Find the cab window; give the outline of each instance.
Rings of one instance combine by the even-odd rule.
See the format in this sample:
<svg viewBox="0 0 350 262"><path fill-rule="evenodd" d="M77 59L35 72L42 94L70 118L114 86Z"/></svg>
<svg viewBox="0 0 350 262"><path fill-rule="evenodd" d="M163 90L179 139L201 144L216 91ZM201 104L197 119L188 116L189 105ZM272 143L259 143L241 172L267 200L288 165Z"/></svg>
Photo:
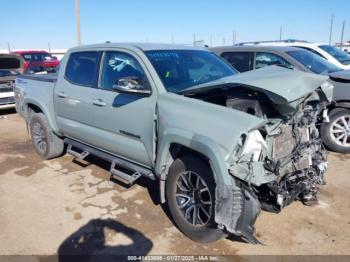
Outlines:
<svg viewBox="0 0 350 262"><path fill-rule="evenodd" d="M119 80L123 78L134 78L140 80L145 80L145 74L138 61L132 56L128 54L120 52L105 52L103 60L102 70L100 78L99 88L110 90L113 90L113 86L118 84Z"/></svg>
<svg viewBox="0 0 350 262"><path fill-rule="evenodd" d="M84 52L78 52L70 54L69 59L67 63L65 74L65 78L70 82L77 85L87 86L91 87L94 85L96 77L96 73L98 65L98 60L99 53L94 51L88 51Z"/></svg>

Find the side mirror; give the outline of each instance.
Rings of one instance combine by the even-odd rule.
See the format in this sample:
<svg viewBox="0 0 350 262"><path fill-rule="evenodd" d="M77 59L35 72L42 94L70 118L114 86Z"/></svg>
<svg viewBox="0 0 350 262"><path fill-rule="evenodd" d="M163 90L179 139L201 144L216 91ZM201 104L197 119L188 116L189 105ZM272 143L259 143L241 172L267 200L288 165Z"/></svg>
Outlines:
<svg viewBox="0 0 350 262"><path fill-rule="evenodd" d="M52 56L53 61L54 60L58 60L57 56Z"/></svg>
<svg viewBox="0 0 350 262"><path fill-rule="evenodd" d="M113 89L121 93L126 93L140 95L147 96L151 95L151 90L147 82L140 79L137 77L134 76L130 77L120 78L114 86L113 84Z"/></svg>

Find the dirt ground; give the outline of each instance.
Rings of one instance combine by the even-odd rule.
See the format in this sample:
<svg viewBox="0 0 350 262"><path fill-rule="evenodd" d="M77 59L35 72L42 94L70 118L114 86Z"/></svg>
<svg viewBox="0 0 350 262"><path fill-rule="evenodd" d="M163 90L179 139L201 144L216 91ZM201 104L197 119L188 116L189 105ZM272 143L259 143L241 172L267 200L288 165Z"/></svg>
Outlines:
<svg viewBox="0 0 350 262"><path fill-rule="evenodd" d="M350 255L350 155L330 153L327 185L322 186L319 196L319 202L316 206L308 207L296 201L279 214L261 212L256 224L256 236L265 245L252 245L232 236L212 244L199 244L188 239L175 227L158 202L156 185L144 180L129 188L111 181L107 165L97 159L89 159L90 164L83 165L73 161L73 157L66 155L60 158L48 161L41 160L36 154L27 135L24 121L12 110L0 113L0 255L46 255L71 253L122 254L203 255L247 255L267 254L286 255Z"/></svg>

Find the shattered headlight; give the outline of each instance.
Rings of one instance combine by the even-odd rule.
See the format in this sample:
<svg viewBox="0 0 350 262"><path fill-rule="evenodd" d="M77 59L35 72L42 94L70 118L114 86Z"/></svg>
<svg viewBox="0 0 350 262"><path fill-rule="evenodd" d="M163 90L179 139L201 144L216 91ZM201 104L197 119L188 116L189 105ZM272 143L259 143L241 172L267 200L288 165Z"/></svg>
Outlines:
<svg viewBox="0 0 350 262"><path fill-rule="evenodd" d="M240 151L240 155L243 156L250 156L250 160L253 161L258 161L262 152L262 151L267 149L267 146L265 141L262 135L259 130L255 130L243 135L242 134L241 140L242 138L242 143L243 145Z"/></svg>
<svg viewBox="0 0 350 262"><path fill-rule="evenodd" d="M329 102L331 102L333 97L334 85L329 81L325 81L321 86L321 88L323 92L327 98Z"/></svg>

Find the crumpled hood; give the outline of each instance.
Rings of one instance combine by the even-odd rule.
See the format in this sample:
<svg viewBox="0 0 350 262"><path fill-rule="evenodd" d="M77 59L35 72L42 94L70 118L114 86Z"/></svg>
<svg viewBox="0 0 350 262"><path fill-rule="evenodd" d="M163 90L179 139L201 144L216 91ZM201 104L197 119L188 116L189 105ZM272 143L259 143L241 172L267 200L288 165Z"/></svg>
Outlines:
<svg viewBox="0 0 350 262"><path fill-rule="evenodd" d="M223 78L218 80L195 86L183 91L183 93L200 92L221 86L223 87L229 85L242 85L250 87L250 88L265 93L275 104L282 104L289 103L315 91L319 87L330 77L326 76L311 73L307 73L299 71L287 69L277 66L269 66L256 70L238 74Z"/></svg>

